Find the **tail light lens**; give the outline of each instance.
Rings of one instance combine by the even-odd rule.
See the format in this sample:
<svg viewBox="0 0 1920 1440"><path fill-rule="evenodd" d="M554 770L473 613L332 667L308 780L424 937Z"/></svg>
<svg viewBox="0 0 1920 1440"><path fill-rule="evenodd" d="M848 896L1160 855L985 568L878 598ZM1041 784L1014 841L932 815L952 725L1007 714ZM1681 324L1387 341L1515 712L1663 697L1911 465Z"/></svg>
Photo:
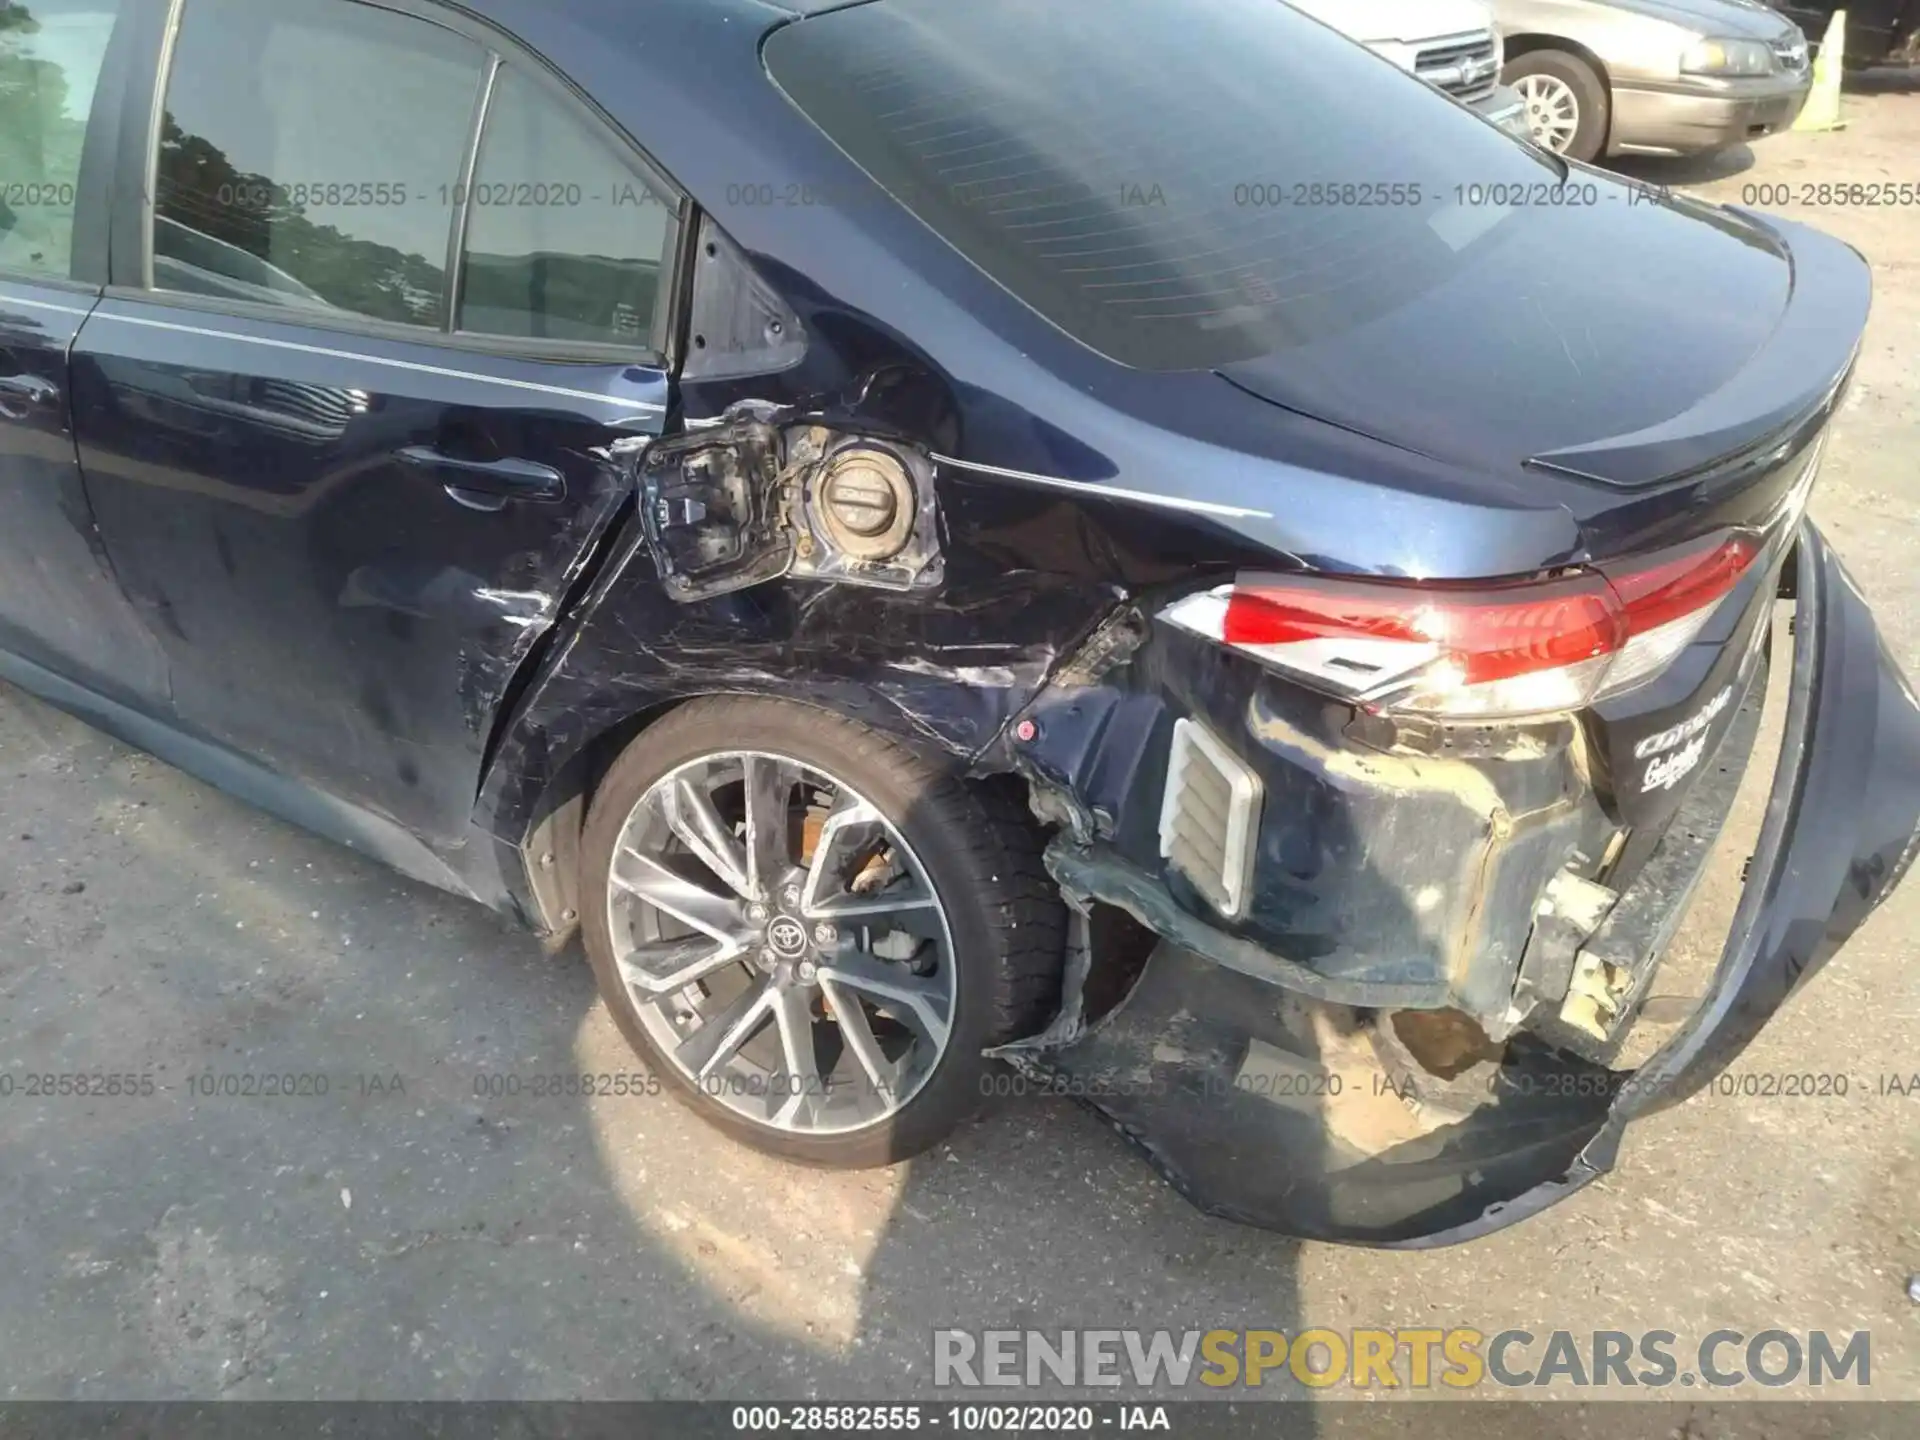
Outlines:
<svg viewBox="0 0 1920 1440"><path fill-rule="evenodd" d="M1653 556L1604 564L1550 580L1474 585L1351 580L1314 576L1242 573L1232 584L1184 598L1161 612L1164 619L1232 647L1319 688L1374 710L1466 719L1506 718L1571 710L1644 683L1660 673L1693 640L1762 551L1762 537L1750 531L1728 531Z"/></svg>

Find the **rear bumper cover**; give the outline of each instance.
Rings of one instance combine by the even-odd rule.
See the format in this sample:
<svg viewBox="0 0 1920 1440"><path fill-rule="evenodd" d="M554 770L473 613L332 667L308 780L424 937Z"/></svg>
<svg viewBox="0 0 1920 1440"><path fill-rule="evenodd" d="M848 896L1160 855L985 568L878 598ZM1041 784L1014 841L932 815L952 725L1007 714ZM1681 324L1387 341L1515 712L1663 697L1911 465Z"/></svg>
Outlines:
<svg viewBox="0 0 1920 1440"><path fill-rule="evenodd" d="M1313 996L1276 956L1265 973L1255 946L1201 954L1174 914L1156 909L1151 885L1123 904L1163 937L1132 992L1092 1027L1079 1025L1076 998L1050 1032L1002 1051L1014 1064L1100 1110L1196 1205L1219 1216L1311 1239L1419 1249L1475 1238L1541 1211L1612 1168L1625 1127L1636 1117L1690 1096L1744 1049L1789 995L1822 965L1899 880L1914 857L1920 817L1920 704L1884 649L1864 599L1816 530L1804 525L1799 543L1795 640L1781 757L1737 912L1706 998L1666 1045L1630 1076L1578 1063L1531 1071L1529 1083L1441 1129L1415 1130L1394 1093L1369 1093L1353 1036L1320 1028L1313 1060L1302 1062L1300 1002ZM1084 877L1056 865L1069 894Z"/></svg>

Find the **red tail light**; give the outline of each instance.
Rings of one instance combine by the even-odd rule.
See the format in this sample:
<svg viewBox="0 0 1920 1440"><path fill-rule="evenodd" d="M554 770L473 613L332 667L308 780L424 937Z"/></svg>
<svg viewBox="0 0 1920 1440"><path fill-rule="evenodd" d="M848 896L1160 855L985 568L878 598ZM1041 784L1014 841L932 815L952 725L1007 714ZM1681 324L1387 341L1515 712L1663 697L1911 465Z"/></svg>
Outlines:
<svg viewBox="0 0 1920 1440"><path fill-rule="evenodd" d="M1644 682L1663 670L1693 639L1761 551L1759 536L1733 531L1634 562L1614 563L1546 581L1473 585L1364 581L1313 576L1241 574L1233 584L1179 601L1162 613L1172 622L1255 656L1335 694L1375 708L1466 718L1495 718L1569 710Z"/></svg>

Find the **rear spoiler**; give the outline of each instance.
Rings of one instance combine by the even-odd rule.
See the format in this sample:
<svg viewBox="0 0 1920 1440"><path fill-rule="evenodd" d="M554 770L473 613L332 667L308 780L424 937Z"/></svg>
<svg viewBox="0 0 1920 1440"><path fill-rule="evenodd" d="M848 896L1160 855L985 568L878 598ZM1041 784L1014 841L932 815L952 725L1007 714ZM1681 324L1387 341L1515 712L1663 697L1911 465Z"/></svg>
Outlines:
<svg viewBox="0 0 1920 1440"><path fill-rule="evenodd" d="M1775 330L1750 363L1721 387L1676 416L1632 433L1539 454L1525 465L1629 489L1683 478L1769 445L1833 402L1850 373L1871 306L1871 274L1865 259L1847 245L1807 226L1736 207L1727 207L1742 220L1761 230L1787 254L1791 267L1790 295Z"/></svg>

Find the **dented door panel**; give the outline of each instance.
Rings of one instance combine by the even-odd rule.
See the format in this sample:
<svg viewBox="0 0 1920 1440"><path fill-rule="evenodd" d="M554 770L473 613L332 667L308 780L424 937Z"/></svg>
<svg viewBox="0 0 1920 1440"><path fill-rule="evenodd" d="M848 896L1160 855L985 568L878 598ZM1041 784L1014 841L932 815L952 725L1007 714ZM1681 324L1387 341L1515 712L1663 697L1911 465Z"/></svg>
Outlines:
<svg viewBox="0 0 1920 1440"><path fill-rule="evenodd" d="M669 395L663 370L635 365L559 365L520 361L129 298L108 298L81 332L71 362L80 457L102 534L130 597L168 659L179 720L188 728L310 786L397 821L445 852L465 844L490 731L523 663L550 628L632 488L628 448L663 427ZM514 461L536 466L550 483L532 488L499 468Z"/></svg>
<svg viewBox="0 0 1920 1440"><path fill-rule="evenodd" d="M115 698L164 709L169 695L164 658L124 594L100 539L78 465L69 405L72 380L67 352L98 295L85 287L0 277L0 649Z"/></svg>

